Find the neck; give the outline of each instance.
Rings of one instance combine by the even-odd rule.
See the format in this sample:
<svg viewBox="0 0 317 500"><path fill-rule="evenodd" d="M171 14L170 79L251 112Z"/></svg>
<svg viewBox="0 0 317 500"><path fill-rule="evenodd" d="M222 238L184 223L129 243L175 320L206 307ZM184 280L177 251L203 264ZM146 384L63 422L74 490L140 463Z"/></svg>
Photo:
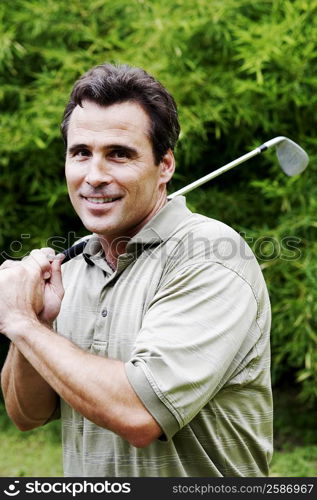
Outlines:
<svg viewBox="0 0 317 500"><path fill-rule="evenodd" d="M114 270L116 270L118 257L126 252L126 248L129 241L132 237L117 237L113 239L109 240L103 236L99 236L100 241L105 255L105 258L110 267Z"/></svg>
<svg viewBox="0 0 317 500"><path fill-rule="evenodd" d="M126 252L127 245L133 236L139 232L149 220L153 218L156 214L167 202L167 196L165 191L165 196L161 198L161 199L154 209L137 225L131 229L123 235L99 235L99 237L105 256L107 262L112 269L115 270L117 266L117 261L120 255Z"/></svg>

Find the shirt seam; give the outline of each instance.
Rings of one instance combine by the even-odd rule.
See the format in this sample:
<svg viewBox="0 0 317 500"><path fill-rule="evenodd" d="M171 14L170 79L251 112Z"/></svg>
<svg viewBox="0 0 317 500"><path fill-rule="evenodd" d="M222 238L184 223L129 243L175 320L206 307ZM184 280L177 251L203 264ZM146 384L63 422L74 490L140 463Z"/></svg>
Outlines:
<svg viewBox="0 0 317 500"><path fill-rule="evenodd" d="M250 288L257 304L257 318L259 314L260 305L256 295L253 287L249 281L235 270L235 269L220 262L212 259L205 259L191 264L187 264L177 270L179 272L194 267L199 267L204 263L208 262L210 263L217 264L220 266L225 268L234 273L247 284ZM171 278L171 279L166 282L167 285L174 277ZM260 329L262 332L261 328Z"/></svg>

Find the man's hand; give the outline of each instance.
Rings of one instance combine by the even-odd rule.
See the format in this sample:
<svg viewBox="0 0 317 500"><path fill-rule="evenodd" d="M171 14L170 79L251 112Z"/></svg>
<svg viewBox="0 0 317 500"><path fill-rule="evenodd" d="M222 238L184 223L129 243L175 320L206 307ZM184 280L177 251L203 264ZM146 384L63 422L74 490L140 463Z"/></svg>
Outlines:
<svg viewBox="0 0 317 500"><path fill-rule="evenodd" d="M5 261L0 268L0 331L5 334L9 334L14 325L25 319L40 321L50 324L55 318L59 311L64 292L61 277L61 267L62 258L54 255L54 251L48 248L44 248L40 250L33 250L28 258L24 258L21 262L13 261Z"/></svg>
<svg viewBox="0 0 317 500"><path fill-rule="evenodd" d="M45 279L44 290L44 298L43 307L38 316L41 322L43 322L51 326L52 323L57 316L60 310L61 304L64 294L64 290L62 282L61 266L64 256L60 254L56 256L55 255L51 263L50 275L49 278ZM45 250L51 250L50 248Z"/></svg>

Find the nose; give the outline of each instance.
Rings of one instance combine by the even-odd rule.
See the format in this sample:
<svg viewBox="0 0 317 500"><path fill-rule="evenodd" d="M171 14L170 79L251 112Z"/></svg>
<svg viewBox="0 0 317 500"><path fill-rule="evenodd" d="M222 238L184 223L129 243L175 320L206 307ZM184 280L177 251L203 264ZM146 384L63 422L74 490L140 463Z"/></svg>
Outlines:
<svg viewBox="0 0 317 500"><path fill-rule="evenodd" d="M111 176L105 159L101 157L95 157L90 160L88 171L87 171L85 180L90 186L97 187L103 184L109 184L113 181Z"/></svg>

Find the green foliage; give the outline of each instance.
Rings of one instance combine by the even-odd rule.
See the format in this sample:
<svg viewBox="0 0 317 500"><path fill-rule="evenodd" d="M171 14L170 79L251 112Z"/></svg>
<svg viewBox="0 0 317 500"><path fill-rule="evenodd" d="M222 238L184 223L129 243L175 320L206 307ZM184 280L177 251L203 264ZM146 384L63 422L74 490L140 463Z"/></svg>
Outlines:
<svg viewBox="0 0 317 500"><path fill-rule="evenodd" d="M316 420L316 405L307 404L303 404L302 399L290 385L289 383L285 383L284 387L273 390L275 411L274 414L274 453L270 468L270 476L297 477L317 477L317 443Z"/></svg>
<svg viewBox="0 0 317 500"><path fill-rule="evenodd" d="M313 446L309 446L297 447L289 451L278 452L274 454L271 464L270 471L270 477L316 477L317 475L316 459L317 455L317 445Z"/></svg>
<svg viewBox="0 0 317 500"><path fill-rule="evenodd" d="M62 462L62 456L60 432L60 421L51 422L44 427L39 428L23 433L13 426L6 415L4 407L0 403L0 433L1 443L0 466L0 477L63 477Z"/></svg>
<svg viewBox="0 0 317 500"><path fill-rule="evenodd" d="M258 257L269 287L273 312L272 337L272 370L275 384L286 378L295 378L301 389L302 397L317 400L316 265L317 249L315 220L317 192L314 176L316 171L317 71L316 66L317 0L151 0L76 0L66 3L61 0L16 0L12 3L7 0L0 3L0 63L1 141L0 174L1 256L19 257L32 248L50 243L53 236L67 239L59 245L66 246L85 232L70 206L63 176L63 146L59 131L60 119L74 80L93 65L108 61L142 66L160 80L173 94L178 104L182 128L177 154L177 173L171 189L174 190L275 136L285 135L300 143L310 154L311 162L306 172L297 178L288 178L281 173L273 153L269 152L189 195L188 200L193 208L226 222L245 235Z"/></svg>

